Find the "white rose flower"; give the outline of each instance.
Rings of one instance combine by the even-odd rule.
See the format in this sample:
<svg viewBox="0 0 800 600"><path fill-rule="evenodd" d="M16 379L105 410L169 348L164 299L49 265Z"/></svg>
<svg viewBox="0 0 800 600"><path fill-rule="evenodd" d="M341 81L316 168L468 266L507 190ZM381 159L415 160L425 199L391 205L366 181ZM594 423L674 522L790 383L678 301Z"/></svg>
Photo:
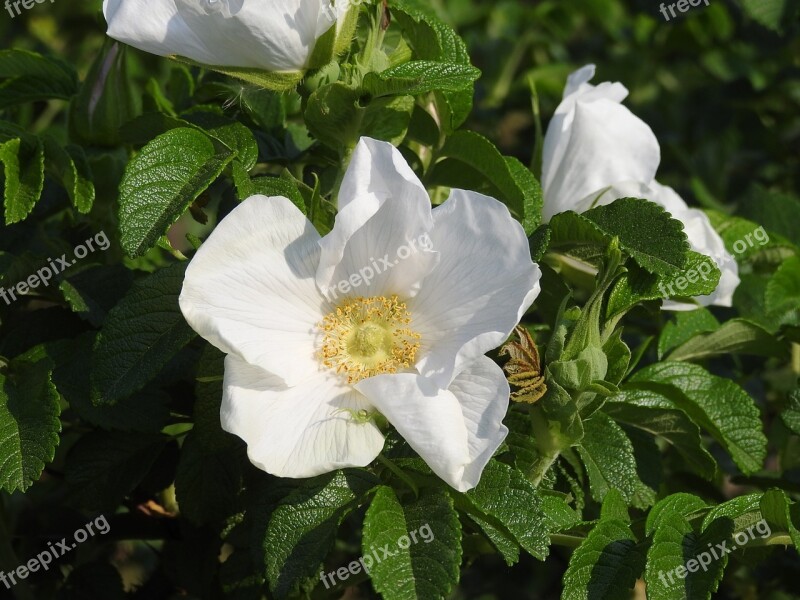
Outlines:
<svg viewBox="0 0 800 600"><path fill-rule="evenodd" d="M244 201L220 223L189 264L180 300L181 311L194 329L226 354L222 426L247 442L250 461L263 470L283 477L309 477L340 468L369 465L383 449L384 437L370 416L381 412L441 479L462 492L476 486L484 467L508 432L502 422L509 403L509 387L501 369L483 354L503 342L539 293L540 270L531 260L525 232L501 202L471 191L453 190L446 203L432 210L428 193L398 151L388 143L361 138L339 192L340 209L333 230L323 239L300 211L286 198L255 196Z"/></svg>
<svg viewBox="0 0 800 600"><path fill-rule="evenodd" d="M317 41L341 19L350 3L336 3L344 8L334 8L329 0L104 0L103 9L108 25L108 36L155 55L184 57L208 66L256 69L278 72L298 72L307 68Z"/></svg>
<svg viewBox="0 0 800 600"><path fill-rule="evenodd" d="M673 189L658 183L655 178L660 160L660 146L650 127L621 104L629 92L622 84L605 82L595 86L588 83L595 74L595 65L587 65L569 76L562 100L547 130L543 150L542 183L544 195L544 218L547 222L555 214L569 210L583 212L595 206L606 205L622 197L640 197L657 203L683 224L692 250L712 258L722 273L719 285L713 294L693 298L700 305L731 306L734 292L739 283L738 266L735 260L726 250L723 241L702 211L690 208ZM691 310L698 305L666 301L663 307L668 310Z"/></svg>

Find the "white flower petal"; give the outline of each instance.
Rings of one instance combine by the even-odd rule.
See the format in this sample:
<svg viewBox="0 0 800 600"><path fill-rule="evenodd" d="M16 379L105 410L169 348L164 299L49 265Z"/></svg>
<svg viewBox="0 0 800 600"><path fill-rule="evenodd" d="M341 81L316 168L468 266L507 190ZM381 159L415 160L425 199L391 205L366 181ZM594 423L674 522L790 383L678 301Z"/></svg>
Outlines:
<svg viewBox="0 0 800 600"><path fill-rule="evenodd" d="M322 252L317 278L318 286L329 299L348 294L348 280L355 276L352 295L369 297L378 295L397 294L406 299L417 293L420 281L426 276L438 259L437 252L429 244L433 222L430 200L425 189L398 150L388 143L362 137L354 153L339 193L339 210L333 230L321 241Z"/></svg>
<svg viewBox="0 0 800 600"><path fill-rule="evenodd" d="M453 487L459 490L465 468L469 461L468 433L458 401L452 392L438 389L421 375L409 373L376 376L360 381L355 386L388 420L416 452L420 455L436 474Z"/></svg>
<svg viewBox="0 0 800 600"><path fill-rule="evenodd" d="M502 423L509 403L509 388L501 370L488 358L482 357L472 363L455 378L449 390L440 390L427 379L417 374L382 375L360 381L356 386L372 402L440 478L462 493L476 486L486 464L507 435L508 430Z"/></svg>
<svg viewBox="0 0 800 600"><path fill-rule="evenodd" d="M244 201L221 222L194 256L187 270L179 304L187 321L198 333L225 353L233 354L284 379L289 386L317 373L320 367L316 357L317 325L331 308L316 288L314 277L319 259L319 235L311 224L289 200L279 197L254 196Z"/></svg>
<svg viewBox="0 0 800 600"><path fill-rule="evenodd" d="M268 373L233 356L227 356L225 363L225 375L221 419L223 429L240 437L247 443L250 460L261 469L277 476L295 478L310 477L342 468L366 466L374 460L383 448L384 438L377 426L372 422L356 422L349 411L372 410L372 406L363 396L332 374L319 374L311 376L296 387L286 388L281 381Z"/></svg>
<svg viewBox="0 0 800 600"><path fill-rule="evenodd" d="M584 82L589 74L593 74L592 69L584 67L568 85L567 93L548 128L545 138L542 182L545 199L543 214L546 221L559 212L576 209L585 198L617 182L636 181L648 183L653 180L660 160L660 148L653 132L644 122L619 103L627 96L627 90L619 84L605 83L595 87Z"/></svg>
<svg viewBox="0 0 800 600"><path fill-rule="evenodd" d="M407 304L412 319L411 328L421 334L417 368L424 375L433 379L440 388L446 389L456 374L466 365L503 342L539 293L540 269L531 261L528 240L521 225L512 218L507 208L496 200L471 191L453 190L449 199L434 211L435 226L431 236L433 246L440 251L441 261L423 283L420 293Z"/></svg>
<svg viewBox="0 0 800 600"><path fill-rule="evenodd" d="M466 488L457 488L461 491L475 487L478 483L484 468L508 434L508 429L502 422L508 410L510 391L508 382L501 368L487 357L483 356L467 366L453 381L448 391L452 393L459 402L468 432L468 438L470 462L465 468L461 483Z"/></svg>
<svg viewBox="0 0 800 600"><path fill-rule="evenodd" d="M103 8L108 24L108 35L118 40L142 50L162 56L179 55L207 65L266 69L272 71L300 71L306 66L317 39L335 23L337 13L327 0L234 0L104 0Z"/></svg>

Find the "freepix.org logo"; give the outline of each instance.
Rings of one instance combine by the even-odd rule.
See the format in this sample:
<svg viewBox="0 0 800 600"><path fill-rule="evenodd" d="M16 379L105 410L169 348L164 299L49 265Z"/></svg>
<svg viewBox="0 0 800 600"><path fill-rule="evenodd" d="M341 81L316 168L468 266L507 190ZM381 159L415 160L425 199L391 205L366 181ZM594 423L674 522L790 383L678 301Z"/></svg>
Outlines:
<svg viewBox="0 0 800 600"><path fill-rule="evenodd" d="M396 543L396 547L392 548L390 544L386 544L380 548L370 547L369 552L357 560L353 561L347 566L328 573L320 572L320 578L327 589L336 584L337 577L342 583L352 575L362 572L369 574L372 567L386 559L397 555L399 551L408 550L411 545L421 541L426 544L431 543L434 539L434 534L430 525L427 523L399 538Z"/></svg>
<svg viewBox="0 0 800 600"><path fill-rule="evenodd" d="M44 3L47 0L5 0L5 8L11 17L12 18L21 14L21 8L25 10L30 10L36 4ZM49 0L50 4L56 0Z"/></svg>
<svg viewBox="0 0 800 600"><path fill-rule="evenodd" d="M7 573L0 570L0 582L5 585L6 589L10 589L20 581L24 580L32 573L36 572L40 569L47 571L53 561L65 555L76 548L80 544L86 542L89 538L98 534L103 535L108 534L111 528L104 514L96 518L74 532L73 536L74 542L70 543L66 537L54 543L48 542L48 548L15 569Z"/></svg>

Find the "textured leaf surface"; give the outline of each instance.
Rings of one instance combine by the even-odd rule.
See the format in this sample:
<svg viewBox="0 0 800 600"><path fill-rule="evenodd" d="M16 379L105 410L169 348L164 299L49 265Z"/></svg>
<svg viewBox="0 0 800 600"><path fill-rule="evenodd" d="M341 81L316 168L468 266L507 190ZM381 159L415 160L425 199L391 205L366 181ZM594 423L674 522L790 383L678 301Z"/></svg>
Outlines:
<svg viewBox="0 0 800 600"><path fill-rule="evenodd" d="M505 203L516 217L522 222L527 234L531 234L541 222L542 192L539 183L530 171L516 159L503 156L489 140L477 133L466 131L459 131L448 138L440 153L445 159L434 167L428 177L428 183L458 188L470 187L470 189L493 196ZM465 165L482 176L489 187L468 186L464 183Z"/></svg>
<svg viewBox="0 0 800 600"><path fill-rule="evenodd" d="M150 249L167 230L185 211L194 200L213 183L235 154L226 148L217 148L208 136L194 129L178 128L166 132L150 142L128 163L120 188L120 205L119 212L122 247L130 257L140 256Z"/></svg>
<svg viewBox="0 0 800 600"><path fill-rule="evenodd" d="M648 550L645 577L649 596L655 599L680 600L708 599L718 586L727 558L720 556L717 560L711 552L710 542L712 546L728 533L731 524L720 523L704 534L698 535L685 517L705 505L699 498L684 493L667 497L658 506L657 518L648 519L648 529L653 529L652 544Z"/></svg>
<svg viewBox="0 0 800 600"><path fill-rule="evenodd" d="M59 60L22 49L0 50L0 79L4 80L0 85L0 108L22 103L51 99L68 99L77 92L78 86L77 74L72 66Z"/></svg>
<svg viewBox="0 0 800 600"><path fill-rule="evenodd" d="M606 518L600 520L573 554L564 577L562 600L617 600L627 598L637 578L644 568L644 555L637 546L635 537L625 521L613 518ZM612 493L610 501L614 499Z"/></svg>
<svg viewBox="0 0 800 600"><path fill-rule="evenodd" d="M42 194L44 183L44 152L43 145L35 138L30 141L23 141L16 137L0 144L0 161L3 165L5 178L4 199L6 226L22 221L29 215Z"/></svg>
<svg viewBox="0 0 800 600"><path fill-rule="evenodd" d="M84 436L70 449L65 470L65 478L75 494L86 508L98 510L113 510L145 477L167 442L167 438L159 434L130 433L94 431Z"/></svg>
<svg viewBox="0 0 800 600"><path fill-rule="evenodd" d="M675 349L668 355L667 360L676 361L684 361L701 360L709 357L730 354L747 354L771 357L781 357L788 356L789 349L786 343L777 339L759 324L743 319L734 319L726 322L716 330L696 335Z"/></svg>
<svg viewBox="0 0 800 600"><path fill-rule="evenodd" d="M610 399L602 410L608 414L615 420L647 432L666 441L673 446L686 462L689 467L703 477L711 481L716 473L716 462L703 445L698 426L681 410L647 406L646 397L651 391L635 390L624 390Z"/></svg>
<svg viewBox="0 0 800 600"><path fill-rule="evenodd" d="M0 488L10 493L16 490L24 491L39 478L46 464L53 460L61 431L59 397L50 377L50 372L44 360L32 365L20 365L13 378L0 373Z"/></svg>
<svg viewBox="0 0 800 600"><path fill-rule="evenodd" d="M639 266L647 272L659 275L673 275L686 264L689 245L681 223L673 218L658 205L642 199L622 198L608 205L595 208L581 214L570 211L554 216L550 223L553 235L551 245L556 248L564 246L605 246L615 237L619 238L620 248L633 258Z"/></svg>
<svg viewBox="0 0 800 600"><path fill-rule="evenodd" d="M744 473L750 473L760 469L766 456L766 439L762 431L760 414L751 397L733 381L712 375L700 366L687 363L665 362L653 365L637 373L630 381L631 387L661 391L666 394L659 399L651 398L643 401L647 406L657 403L668 408L677 407L683 410L699 425L708 431L728 452ZM648 382L667 385L667 389L655 387L648 387ZM670 392L670 388L678 393Z"/></svg>
<svg viewBox="0 0 800 600"><path fill-rule="evenodd" d="M436 90L444 92L456 92L471 88L480 75L480 71L471 65L466 64L452 64L430 61L412 61L379 73L368 73L364 79L363 86L366 91L377 97L389 95L417 95Z"/></svg>
<svg viewBox="0 0 800 600"><path fill-rule="evenodd" d="M541 516L542 500L535 488L521 472L503 463L493 460L488 463L482 475L480 483L466 494L476 507L502 524L514 537L521 547L536 557L543 560L549 552L549 537Z"/></svg>
<svg viewBox="0 0 800 600"><path fill-rule="evenodd" d="M186 322L179 308L178 300L187 263L176 263L170 267L162 269L135 284L131 290L110 313L94 347L92 363L92 399L97 403L113 403L139 390L184 346L196 335Z"/></svg>
<svg viewBox="0 0 800 600"><path fill-rule="evenodd" d="M418 499L401 502L391 488L383 486L378 489L365 517L362 546L363 557L371 557L374 563L369 572L375 590L387 600L415 600L419 598L446 598L459 579L461 559L461 527L450 496L444 490L424 491Z"/></svg>
<svg viewBox="0 0 800 600"><path fill-rule="evenodd" d="M266 568L270 589L275 597L281 599L296 593L300 587L311 588L319 583L319 567L333 545L341 521L378 482L367 470L349 469L306 480L294 491L284 498L272 514L263 544L266 555Z"/></svg>
<svg viewBox="0 0 800 600"><path fill-rule="evenodd" d="M632 443L626 434L609 416L602 412L598 412L584 422L584 435L577 449L586 468L593 497L601 502L610 490L617 490L626 502L630 503L639 489L643 485L637 476L637 466Z"/></svg>

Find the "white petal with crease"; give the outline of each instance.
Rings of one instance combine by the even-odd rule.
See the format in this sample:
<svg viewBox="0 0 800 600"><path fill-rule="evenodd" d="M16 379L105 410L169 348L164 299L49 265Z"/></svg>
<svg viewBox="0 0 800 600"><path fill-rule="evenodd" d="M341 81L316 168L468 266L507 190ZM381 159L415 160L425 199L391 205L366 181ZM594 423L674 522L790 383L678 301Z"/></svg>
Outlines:
<svg viewBox="0 0 800 600"><path fill-rule="evenodd" d="M182 312L193 329L225 353L233 354L282 378L291 386L319 370L319 362L315 355L317 342L317 325L331 308L316 288L314 277L319 259L319 235L301 212L287 198L255 196L244 201L221 222L193 258L187 270L180 301Z"/></svg>
<svg viewBox="0 0 800 600"><path fill-rule="evenodd" d="M385 439L373 422L360 423L355 421L349 411L373 410L366 398L349 386L343 385L341 379L327 373L312 375L296 387L288 388L277 378L230 355L225 362L224 393L221 412L222 428L242 438L247 443L250 460L261 469L278 476L295 478L310 477L342 468L366 466L379 455Z"/></svg>
<svg viewBox="0 0 800 600"><path fill-rule="evenodd" d="M397 294L405 299L418 293L420 282L430 271L438 258L435 246L429 249L430 235L433 224L430 201L426 191L397 149L388 143L362 137L354 153L340 191L340 209L333 229L320 243L322 250L317 278L320 289L330 299L344 295L369 296ZM354 290L350 295L346 282L356 275Z"/></svg>
<svg viewBox="0 0 800 600"><path fill-rule="evenodd" d="M440 478L462 493L476 486L486 464L507 435L508 429L501 423L509 403L509 388L501 370L488 358L482 357L469 365L457 376L448 390L435 389L424 377L413 374L383 375L364 380L355 386L372 402Z"/></svg>
<svg viewBox="0 0 800 600"><path fill-rule="evenodd" d="M270 71L300 71L306 66L317 39L336 22L337 12L324 0L180 0L104 0L103 9L108 25L108 36L140 49L160 56L179 55L207 65L266 69Z"/></svg>
<svg viewBox="0 0 800 600"><path fill-rule="evenodd" d="M575 209L584 198L617 182L628 181L650 182L654 178L660 159L660 148L652 130L642 121L621 104L604 98L585 103L579 98L575 103L570 125L565 124L560 128L552 123L548 128L547 137L551 139L550 145L559 147L553 151L554 158L560 156L560 160L553 160L543 164L544 218L546 222L555 214Z"/></svg>
<svg viewBox="0 0 800 600"><path fill-rule="evenodd" d="M507 208L496 200L471 191L453 190L449 199L434 211L435 226L431 236L433 245L441 254L440 262L424 282L420 294L407 303L412 319L410 327L422 335L417 369L443 389L464 366L503 342L539 293L540 269L531 261L528 241L520 224L512 218Z"/></svg>

